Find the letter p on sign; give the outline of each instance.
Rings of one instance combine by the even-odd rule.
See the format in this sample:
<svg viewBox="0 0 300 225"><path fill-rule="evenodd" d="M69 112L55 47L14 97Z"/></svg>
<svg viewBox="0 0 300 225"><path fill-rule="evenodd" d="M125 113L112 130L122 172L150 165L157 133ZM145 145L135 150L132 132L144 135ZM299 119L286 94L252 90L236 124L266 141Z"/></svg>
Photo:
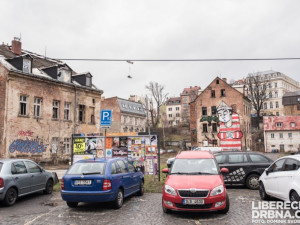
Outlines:
<svg viewBox="0 0 300 225"><path fill-rule="evenodd" d="M112 114L112 110L101 110L101 117L100 126L104 127L111 126L111 120Z"/></svg>

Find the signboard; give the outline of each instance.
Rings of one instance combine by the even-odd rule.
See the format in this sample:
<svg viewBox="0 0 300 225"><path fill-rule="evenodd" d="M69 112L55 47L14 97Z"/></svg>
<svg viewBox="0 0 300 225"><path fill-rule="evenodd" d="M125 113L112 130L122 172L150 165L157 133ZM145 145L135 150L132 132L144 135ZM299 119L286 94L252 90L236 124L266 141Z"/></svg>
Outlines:
<svg viewBox="0 0 300 225"><path fill-rule="evenodd" d="M74 145L73 143L74 154L84 154L85 152L85 138L74 138Z"/></svg>
<svg viewBox="0 0 300 225"><path fill-rule="evenodd" d="M100 118L101 116L100 125L102 127L110 127L111 125L112 114L112 110L101 110L101 113Z"/></svg>

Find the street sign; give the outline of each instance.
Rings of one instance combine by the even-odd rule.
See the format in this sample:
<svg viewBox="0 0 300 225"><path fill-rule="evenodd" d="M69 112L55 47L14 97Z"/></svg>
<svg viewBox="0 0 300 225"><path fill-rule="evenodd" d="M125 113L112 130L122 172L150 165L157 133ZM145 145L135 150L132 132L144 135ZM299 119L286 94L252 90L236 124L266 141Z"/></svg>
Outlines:
<svg viewBox="0 0 300 225"><path fill-rule="evenodd" d="M103 127L110 127L111 125L112 114L112 110L101 110L101 114L100 118L101 116L100 126Z"/></svg>

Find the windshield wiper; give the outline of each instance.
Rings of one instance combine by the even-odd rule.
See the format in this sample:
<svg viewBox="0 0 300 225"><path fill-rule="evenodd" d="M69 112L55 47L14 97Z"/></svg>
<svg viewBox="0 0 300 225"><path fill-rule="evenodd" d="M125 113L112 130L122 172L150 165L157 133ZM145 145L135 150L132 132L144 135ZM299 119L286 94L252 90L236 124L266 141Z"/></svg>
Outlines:
<svg viewBox="0 0 300 225"><path fill-rule="evenodd" d="M102 174L99 172L88 172L86 173L82 173L83 175L87 175L98 174Z"/></svg>
<svg viewBox="0 0 300 225"><path fill-rule="evenodd" d="M171 172L171 176L173 174L189 174L185 172L174 172L172 174Z"/></svg>
<svg viewBox="0 0 300 225"><path fill-rule="evenodd" d="M189 174L202 175L216 175L216 174L204 172L190 172L192 173L187 173Z"/></svg>

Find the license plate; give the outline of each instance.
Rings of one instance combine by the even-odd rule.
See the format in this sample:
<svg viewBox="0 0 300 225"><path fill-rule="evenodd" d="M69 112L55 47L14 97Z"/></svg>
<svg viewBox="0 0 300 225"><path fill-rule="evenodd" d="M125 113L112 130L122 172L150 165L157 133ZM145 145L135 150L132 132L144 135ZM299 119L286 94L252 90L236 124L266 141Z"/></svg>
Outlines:
<svg viewBox="0 0 300 225"><path fill-rule="evenodd" d="M204 199L183 199L183 204L186 205L203 205L204 203Z"/></svg>
<svg viewBox="0 0 300 225"><path fill-rule="evenodd" d="M78 185L91 185L92 181L93 180L75 180L75 183L73 184Z"/></svg>

